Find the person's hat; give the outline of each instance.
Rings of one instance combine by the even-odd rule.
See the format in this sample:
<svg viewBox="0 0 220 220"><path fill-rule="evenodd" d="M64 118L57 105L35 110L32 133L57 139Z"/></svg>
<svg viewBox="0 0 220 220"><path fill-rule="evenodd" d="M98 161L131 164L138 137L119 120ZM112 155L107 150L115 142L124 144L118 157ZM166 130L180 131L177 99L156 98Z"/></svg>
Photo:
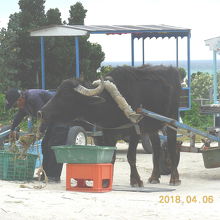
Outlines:
<svg viewBox="0 0 220 220"><path fill-rule="evenodd" d="M5 106L6 110L8 110L13 106L20 96L20 91L18 89L14 88L10 89L9 89L6 94L6 101Z"/></svg>

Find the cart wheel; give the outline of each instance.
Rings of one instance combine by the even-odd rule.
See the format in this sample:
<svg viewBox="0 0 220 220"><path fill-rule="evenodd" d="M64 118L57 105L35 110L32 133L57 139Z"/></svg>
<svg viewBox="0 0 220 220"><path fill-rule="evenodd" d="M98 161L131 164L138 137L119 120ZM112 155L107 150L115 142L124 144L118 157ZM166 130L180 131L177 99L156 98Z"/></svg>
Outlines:
<svg viewBox="0 0 220 220"><path fill-rule="evenodd" d="M141 136L142 145L144 149L145 153L150 154L152 154L153 153L152 146L149 136L147 135L148 134Z"/></svg>
<svg viewBox="0 0 220 220"><path fill-rule="evenodd" d="M70 128L68 134L67 138L66 145L87 145L87 136L86 132L83 127L79 126L74 126Z"/></svg>

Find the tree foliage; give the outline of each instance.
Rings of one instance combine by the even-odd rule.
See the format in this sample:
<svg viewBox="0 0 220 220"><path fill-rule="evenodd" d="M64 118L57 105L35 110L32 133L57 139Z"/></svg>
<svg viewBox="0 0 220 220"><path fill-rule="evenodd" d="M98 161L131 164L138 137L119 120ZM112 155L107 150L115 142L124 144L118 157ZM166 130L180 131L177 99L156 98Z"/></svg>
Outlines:
<svg viewBox="0 0 220 220"><path fill-rule="evenodd" d="M62 24L61 14L58 8L54 8L56 9L49 9L46 14L46 23L47 25Z"/></svg>
<svg viewBox="0 0 220 220"><path fill-rule="evenodd" d="M181 82L183 82L185 77L186 77L186 72L184 68L180 67L179 69Z"/></svg>
<svg viewBox="0 0 220 220"><path fill-rule="evenodd" d="M9 122L13 117L13 116L17 110L14 108L10 109L10 111L5 111L5 98L3 94L0 94L0 126L3 125L9 124Z"/></svg>
<svg viewBox="0 0 220 220"><path fill-rule="evenodd" d="M200 129L205 130L208 128L213 126L213 116L209 115L205 115L200 113L200 103L197 101L194 100L197 98L193 97L192 98L192 105L191 110L184 112L183 122L188 125L193 127L196 128Z"/></svg>
<svg viewBox="0 0 220 220"><path fill-rule="evenodd" d="M17 68L20 62L18 58L18 56L20 49L17 45L16 42L17 35L12 31L11 30L7 31L6 29L2 28L0 32L0 43L1 41L0 50L0 91L2 92L6 91L9 87L12 87L19 86L19 81L17 81L18 68Z"/></svg>
<svg viewBox="0 0 220 220"><path fill-rule="evenodd" d="M210 103L211 102L210 98L210 91L212 87L213 79L212 75L208 74L210 73L196 72L198 73L193 73L191 76L191 94L192 106L191 110L184 112L183 120L186 124L199 129L205 130L209 127L213 127L213 116L211 115L205 115L200 113L200 106L202 102L198 100L205 99L210 100L210 101L207 102Z"/></svg>
<svg viewBox="0 0 220 220"><path fill-rule="evenodd" d="M39 37L30 37L30 30L43 26L48 25L67 23L66 21L62 21L61 14L58 8L50 9L45 13L45 0L19 0L20 12L10 15L7 29L3 28L0 31L0 77L1 79L0 92L5 91L8 87L15 86L20 87L24 89L29 88L35 88L39 87L37 79L41 80L40 42ZM56 88L64 79L72 77L75 75L75 41L73 37L49 37L45 39L45 57L46 87L49 88ZM96 78L97 70L104 59L104 54L100 45L92 43L88 41L89 36L84 37L80 37L79 45L80 49L80 69L84 78L93 80L92 79ZM72 25L79 24L83 26L87 11L79 1L74 5L70 6L70 16L68 19L68 24Z"/></svg>
<svg viewBox="0 0 220 220"><path fill-rule="evenodd" d="M68 17L69 25L84 25L84 18L85 20L87 10L85 10L82 4L83 3L77 2L75 5L71 6L69 11L70 15L69 19Z"/></svg>
<svg viewBox="0 0 220 220"><path fill-rule="evenodd" d="M97 70L100 66L101 62L103 61L105 56L100 45L95 43L92 43L88 41L89 36L85 36L80 38L79 42L80 54L79 53L80 59L81 77L87 80L92 80L96 78L97 76ZM80 2L77 2L75 5L70 7L70 12L69 10L70 16L68 20L69 20L69 25L84 25L84 18L85 20L87 10L85 10ZM75 70L75 64L74 62L73 67Z"/></svg>
<svg viewBox="0 0 220 220"><path fill-rule="evenodd" d="M202 98L209 99L210 97L210 93L213 83L213 79L212 75L208 73L198 72L193 74L192 73L191 80L191 92L193 97L198 98Z"/></svg>

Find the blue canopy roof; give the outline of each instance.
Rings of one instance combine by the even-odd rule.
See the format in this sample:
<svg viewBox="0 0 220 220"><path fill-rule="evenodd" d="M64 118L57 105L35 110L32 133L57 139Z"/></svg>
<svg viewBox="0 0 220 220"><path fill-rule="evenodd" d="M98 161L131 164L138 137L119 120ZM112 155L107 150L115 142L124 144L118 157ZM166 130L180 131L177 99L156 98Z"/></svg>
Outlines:
<svg viewBox="0 0 220 220"><path fill-rule="evenodd" d="M187 28L176 27L167 25L52 25L45 27L41 27L31 31L31 36L77 36L89 34L132 34L134 38L153 38L153 37L157 38L161 37L162 38L169 37L167 38L173 37L178 38L176 37L181 37L181 38L189 36L191 30Z"/></svg>
<svg viewBox="0 0 220 220"><path fill-rule="evenodd" d="M44 42L43 37L52 36L75 36L76 72L76 77L80 76L79 48L78 37L87 35L92 34L101 34L114 35L131 34L131 65L134 66L134 38L143 39L142 44L142 56L143 64L145 63L144 50L144 40L147 38L169 38L174 37L176 40L176 66L178 66L178 38L182 38L187 37L187 61L188 83L188 87L183 89L187 95L188 99L189 99L187 107L183 107L182 110L190 109L191 104L190 103L190 44L191 30L187 28L176 27L167 25L49 25L51 26L41 27L30 31L31 36L41 36L41 47L42 81L42 88L46 88L45 87L44 48Z"/></svg>

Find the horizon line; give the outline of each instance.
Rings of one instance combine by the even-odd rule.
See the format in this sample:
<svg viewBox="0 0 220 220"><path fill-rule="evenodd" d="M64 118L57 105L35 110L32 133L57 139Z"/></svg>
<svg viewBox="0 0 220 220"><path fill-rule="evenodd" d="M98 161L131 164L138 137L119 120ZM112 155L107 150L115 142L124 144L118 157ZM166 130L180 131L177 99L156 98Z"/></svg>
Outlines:
<svg viewBox="0 0 220 220"><path fill-rule="evenodd" d="M176 62L176 60L149 60L145 61L145 63L150 62ZM214 61L211 59L192 59L189 61ZM130 61L125 61L121 60L121 61L110 60L104 61L106 60L102 61L103 62L132 62L129 60ZM140 63L144 62L142 60L133 61L136 63L137 62L142 62ZM188 60L179 60L179 62L186 61ZM218 63L220 60L217 60Z"/></svg>

